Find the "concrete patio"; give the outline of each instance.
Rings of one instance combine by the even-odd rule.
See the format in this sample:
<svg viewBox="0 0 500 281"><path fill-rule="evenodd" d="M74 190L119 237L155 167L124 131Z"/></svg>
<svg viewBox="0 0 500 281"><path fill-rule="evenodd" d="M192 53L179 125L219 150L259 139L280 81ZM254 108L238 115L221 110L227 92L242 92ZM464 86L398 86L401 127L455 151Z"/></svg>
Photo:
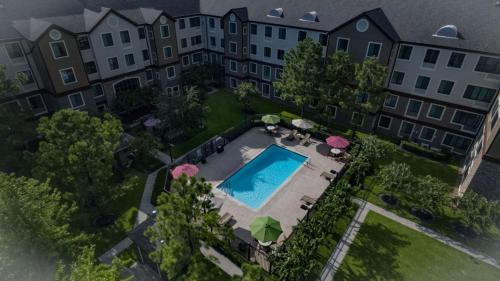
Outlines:
<svg viewBox="0 0 500 281"><path fill-rule="evenodd" d="M300 145L297 140L291 141L286 140L289 130L281 128L280 134L272 135L266 134L263 128L253 128L227 145L224 152L220 154L214 154L207 158L207 163L198 165L200 170L198 176L204 178L213 185L213 192L217 201L223 202L220 211L221 216L227 212L234 216L231 223L236 235L241 239L249 243L253 243L249 228L250 223L258 216L271 216L280 221L284 232L280 237L278 244L291 234L298 220L303 219L307 212L301 208L301 198L305 195L314 198L320 197L330 184L326 179L320 176L322 172L333 170L339 172L345 165L327 156L329 148L323 141L312 139L311 143L306 146ZM261 208L254 210L239 202L216 187L234 172L251 160L271 144L276 144L306 156L310 159L309 164L302 165L296 173L291 176L268 200Z"/></svg>

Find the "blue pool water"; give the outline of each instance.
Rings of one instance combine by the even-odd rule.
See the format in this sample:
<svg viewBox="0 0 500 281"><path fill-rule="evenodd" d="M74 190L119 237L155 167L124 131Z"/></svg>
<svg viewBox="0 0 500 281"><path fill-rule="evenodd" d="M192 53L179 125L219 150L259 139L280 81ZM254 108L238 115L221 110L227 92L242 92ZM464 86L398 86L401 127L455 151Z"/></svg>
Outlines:
<svg viewBox="0 0 500 281"><path fill-rule="evenodd" d="M233 197L251 208L256 209L260 207L303 163L306 159L306 157L276 145L271 145L260 154L240 169L217 187Z"/></svg>

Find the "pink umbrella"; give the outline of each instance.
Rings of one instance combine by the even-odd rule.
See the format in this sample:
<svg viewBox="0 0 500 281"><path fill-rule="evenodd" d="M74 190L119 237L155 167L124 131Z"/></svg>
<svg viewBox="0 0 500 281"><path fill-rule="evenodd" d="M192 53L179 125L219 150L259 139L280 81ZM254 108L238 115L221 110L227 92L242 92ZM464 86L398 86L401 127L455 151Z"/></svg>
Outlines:
<svg viewBox="0 0 500 281"><path fill-rule="evenodd" d="M173 178L177 178L181 176L182 174L186 174L187 176L191 177L197 174L199 170L197 166L190 164L184 164L176 167L171 173L173 177Z"/></svg>
<svg viewBox="0 0 500 281"><path fill-rule="evenodd" d="M327 144L332 147L335 148L343 149L347 148L350 144L350 142L344 138L340 136L331 136L326 139Z"/></svg>

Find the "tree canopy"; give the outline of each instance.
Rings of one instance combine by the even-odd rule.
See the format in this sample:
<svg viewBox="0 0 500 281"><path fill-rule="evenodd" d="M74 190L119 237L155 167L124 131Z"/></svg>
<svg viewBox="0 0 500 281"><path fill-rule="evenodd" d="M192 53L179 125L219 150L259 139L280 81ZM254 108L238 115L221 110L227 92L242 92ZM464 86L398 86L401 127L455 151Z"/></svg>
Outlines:
<svg viewBox="0 0 500 281"><path fill-rule="evenodd" d="M458 206L462 214L464 223L473 230L478 233L483 233L488 230L488 229L496 220L500 218L500 203L497 201L490 201L483 196L478 194L473 191L467 191L464 195L459 201L459 205Z"/></svg>
<svg viewBox="0 0 500 281"><path fill-rule="evenodd" d="M399 163L393 162L389 164L381 167L380 171L377 174L377 179L381 187L392 195L398 192L406 192L410 189L413 182L413 176L410 169L409 165L405 163Z"/></svg>
<svg viewBox="0 0 500 281"><path fill-rule="evenodd" d="M415 181L415 186L410 189L409 192L412 196L413 200L412 201L417 207L431 212L438 212L445 206L449 203L449 198L450 191L448 185L436 178L429 175L417 177Z"/></svg>
<svg viewBox="0 0 500 281"><path fill-rule="evenodd" d="M252 83L246 82L244 82L239 84L235 91L239 101L243 104L245 114L247 114L249 110L249 106L251 98L251 97L259 95L258 94L258 90Z"/></svg>

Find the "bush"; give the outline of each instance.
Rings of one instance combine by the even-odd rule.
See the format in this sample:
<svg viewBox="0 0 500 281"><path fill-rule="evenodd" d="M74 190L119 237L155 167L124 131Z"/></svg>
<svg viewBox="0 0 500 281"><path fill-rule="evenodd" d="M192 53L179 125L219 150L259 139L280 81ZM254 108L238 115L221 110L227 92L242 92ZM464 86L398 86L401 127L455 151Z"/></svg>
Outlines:
<svg viewBox="0 0 500 281"><path fill-rule="evenodd" d="M434 151L428 148L423 147L417 144L404 140L401 143L402 148L406 150L421 156L433 159L439 161L448 161L451 159L451 155L449 152L445 151L437 152L439 151Z"/></svg>

